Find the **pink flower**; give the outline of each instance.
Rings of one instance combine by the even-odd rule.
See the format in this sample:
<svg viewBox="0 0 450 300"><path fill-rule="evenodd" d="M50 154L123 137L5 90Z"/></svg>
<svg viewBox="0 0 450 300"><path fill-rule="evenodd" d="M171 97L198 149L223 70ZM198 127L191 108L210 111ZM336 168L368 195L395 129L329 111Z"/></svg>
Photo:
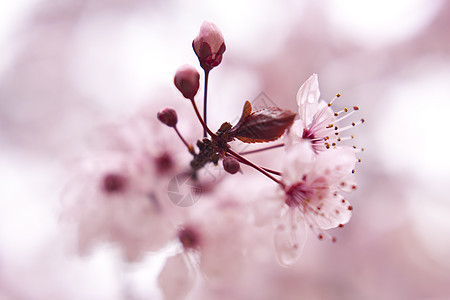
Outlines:
<svg viewBox="0 0 450 300"><path fill-rule="evenodd" d="M330 148L337 147L338 143L346 140L353 139L354 135L346 136L341 136L341 133L359 124L364 122L364 119L341 128L338 126L339 122L351 116L359 108L354 106L352 110L345 108L341 111L335 113L331 108L332 103L341 96L338 94L328 103L320 99L320 93L317 73L313 75L305 81L298 91L297 96L299 119L295 121L287 138L292 138L293 142L303 141L307 140L311 143L315 154Z"/></svg>
<svg viewBox="0 0 450 300"><path fill-rule="evenodd" d="M223 36L221 32L217 26L213 23L206 21L205 20L201 26L199 34L193 41L193 48L195 52L199 59L201 67L206 71L208 71L220 64L222 60L222 56L226 49Z"/></svg>
<svg viewBox="0 0 450 300"><path fill-rule="evenodd" d="M335 241L334 237L329 236L324 230L339 227L348 222L351 216L352 207L340 193L344 191L349 192L356 189L352 171L356 161L354 152L349 149L335 149L315 154L310 143L298 143L289 146L286 150L286 155L283 172L283 180L285 184L282 195L284 203L281 208L280 216L276 223L275 234L275 245L278 259L281 265L287 266L296 261L302 251L306 238L306 225L320 238L328 237Z"/></svg>
<svg viewBox="0 0 450 300"><path fill-rule="evenodd" d="M78 160L67 168L73 168L74 176L63 193L62 206L62 220L73 227L75 240L81 252L85 253L101 243L112 243L120 248L128 261L136 261L149 251L158 250L171 240L176 229L175 224L177 213L167 194L168 180L185 168L180 163L180 158L172 148L178 144L171 143L154 128L161 125L155 120L153 111L150 117L133 117L122 123L102 127L93 134L92 140L98 143L88 157Z"/></svg>
<svg viewBox="0 0 450 300"><path fill-rule="evenodd" d="M249 233L247 221L243 206L235 202L224 201L217 204L213 203L200 206L206 202L198 203L199 211L195 212L180 227L176 236L177 242L180 247L180 252L169 258L159 277L159 284L167 298L171 295L177 295L184 296L189 290L193 283L193 276L198 273L211 284L236 283L245 272L248 263L245 255L247 247L251 245L252 237ZM181 275L180 285L174 284L176 278L180 278ZM177 269L173 267L177 263Z"/></svg>
<svg viewBox="0 0 450 300"><path fill-rule="evenodd" d="M165 245L170 239L175 229L172 223L173 211L161 192L153 186L148 184L154 179L153 168L148 161L139 159L118 153L103 153L101 157L80 161L80 171L78 175L65 191L63 201L64 212L62 217L68 224L72 224L76 234L76 241L79 246L79 250L84 253L88 251L94 246L106 241L117 245L122 251L127 260L134 261L140 258L148 251L157 250Z"/></svg>

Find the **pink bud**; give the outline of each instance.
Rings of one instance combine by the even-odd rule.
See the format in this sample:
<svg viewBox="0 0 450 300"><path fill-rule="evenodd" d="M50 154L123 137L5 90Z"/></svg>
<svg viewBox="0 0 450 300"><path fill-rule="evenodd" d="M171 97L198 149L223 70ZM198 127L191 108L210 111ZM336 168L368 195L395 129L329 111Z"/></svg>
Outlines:
<svg viewBox="0 0 450 300"><path fill-rule="evenodd" d="M200 29L199 35L194 39L193 44L193 48L195 52L199 59L201 67L206 71L208 71L217 66L221 63L222 59L222 55L226 49L223 36L221 32L217 26L213 23L206 21L204 21Z"/></svg>
<svg viewBox="0 0 450 300"><path fill-rule="evenodd" d="M175 126L177 123L177 116L176 112L173 108L167 107L157 113L157 117L161 122L170 127L175 127Z"/></svg>
<svg viewBox="0 0 450 300"><path fill-rule="evenodd" d="M176 87L178 88L185 98L189 99L193 99L197 92L199 88L200 82L199 84L200 75L194 67L190 65L182 65L177 71L175 75L174 82Z"/></svg>
<svg viewBox="0 0 450 300"><path fill-rule="evenodd" d="M240 166L239 162L235 159L231 157L225 157L223 160L223 166L225 170L226 171L231 174L235 174L236 173L240 170Z"/></svg>

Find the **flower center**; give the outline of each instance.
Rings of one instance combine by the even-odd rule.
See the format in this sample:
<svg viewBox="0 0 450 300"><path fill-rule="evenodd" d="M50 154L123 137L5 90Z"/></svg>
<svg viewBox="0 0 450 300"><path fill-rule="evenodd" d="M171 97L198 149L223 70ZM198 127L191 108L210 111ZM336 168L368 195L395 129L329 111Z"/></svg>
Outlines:
<svg viewBox="0 0 450 300"><path fill-rule="evenodd" d="M304 202L309 202L314 192L314 191L311 186L308 185L304 182L299 182L292 185L287 186L285 189L285 203L290 207L294 207L302 205L304 205Z"/></svg>
<svg viewBox="0 0 450 300"><path fill-rule="evenodd" d="M199 245L199 238L198 234L193 228L189 227L185 227L178 232L178 238L181 243L182 244L184 249L194 249L198 247Z"/></svg>
<svg viewBox="0 0 450 300"><path fill-rule="evenodd" d="M157 170L160 174L164 174L169 172L174 166L174 162L172 157L169 153L165 152L164 152L155 158L155 162Z"/></svg>
<svg viewBox="0 0 450 300"><path fill-rule="evenodd" d="M315 138L314 133L310 130L306 128L304 128L303 131L302 138L307 139L313 139Z"/></svg>
<svg viewBox="0 0 450 300"><path fill-rule="evenodd" d="M123 192L125 189L127 184L127 180L125 176L120 174L114 173L108 173L110 174L106 174L103 178L102 187L103 191L109 194L118 193Z"/></svg>

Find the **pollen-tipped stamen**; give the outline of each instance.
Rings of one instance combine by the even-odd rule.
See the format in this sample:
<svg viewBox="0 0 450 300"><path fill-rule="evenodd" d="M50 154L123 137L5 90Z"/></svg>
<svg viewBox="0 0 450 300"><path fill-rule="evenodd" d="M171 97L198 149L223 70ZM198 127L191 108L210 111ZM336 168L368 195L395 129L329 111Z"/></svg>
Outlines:
<svg viewBox="0 0 450 300"><path fill-rule="evenodd" d="M339 93L337 93L333 99L328 103L328 107L332 107L331 106L335 100L339 98L340 96L341 98L341 94Z"/></svg>

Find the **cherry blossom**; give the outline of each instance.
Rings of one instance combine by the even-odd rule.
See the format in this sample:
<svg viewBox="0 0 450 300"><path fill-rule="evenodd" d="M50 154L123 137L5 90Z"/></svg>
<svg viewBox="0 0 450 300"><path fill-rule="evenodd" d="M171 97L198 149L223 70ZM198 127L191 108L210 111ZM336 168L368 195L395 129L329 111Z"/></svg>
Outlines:
<svg viewBox="0 0 450 300"><path fill-rule="evenodd" d="M244 273L249 260L246 254L247 247L251 247L252 237L249 233L249 227L243 205L233 201L219 200L219 203L198 204L196 212L190 214L183 223L179 225L175 238L180 250L177 254L169 258L159 277L160 285L165 295L179 294L184 295L188 293L187 286L192 285L192 277L198 277L212 285L237 282ZM166 282L180 277L182 271L182 284L178 286ZM177 268L172 268L175 263L182 265Z"/></svg>
<svg viewBox="0 0 450 300"><path fill-rule="evenodd" d="M297 95L297 99L299 119L295 122L291 129L291 136L294 141L306 140L311 142L314 152L317 153L333 147L337 147L340 142L354 138L354 135L342 136L343 132L364 122L364 119L361 119L357 122L352 122L350 125L340 128L339 123L350 116L360 108L355 106L351 109L345 108L338 112L334 112L331 108L334 101L340 97L339 93L328 103L320 99L320 94L318 78L318 74L313 74L307 79L299 89Z"/></svg>
<svg viewBox="0 0 450 300"><path fill-rule="evenodd" d="M342 226L350 220L352 207L340 192L349 192L356 189L352 171L356 161L354 152L349 149L335 149L315 154L311 145L307 143L298 143L289 146L286 151L283 173L283 180L285 184L281 198L284 203L281 208L279 218L276 219L275 238L275 246L280 264L287 266L296 261L300 254L306 240L306 227L308 227L321 239L328 237L335 241L325 230Z"/></svg>
<svg viewBox="0 0 450 300"><path fill-rule="evenodd" d="M75 241L80 252L84 254L103 242L112 243L122 250L126 260L135 261L141 258L146 252L158 250L169 242L175 231L173 220L177 214L165 191L161 186L166 186L173 174L180 171L179 160L170 144L166 142L157 132L152 130L154 123L158 124L153 115L150 123L147 117L134 117L121 124L102 127L91 138L97 142L86 157L79 158L68 165L74 174L62 194L62 221L73 229Z"/></svg>

